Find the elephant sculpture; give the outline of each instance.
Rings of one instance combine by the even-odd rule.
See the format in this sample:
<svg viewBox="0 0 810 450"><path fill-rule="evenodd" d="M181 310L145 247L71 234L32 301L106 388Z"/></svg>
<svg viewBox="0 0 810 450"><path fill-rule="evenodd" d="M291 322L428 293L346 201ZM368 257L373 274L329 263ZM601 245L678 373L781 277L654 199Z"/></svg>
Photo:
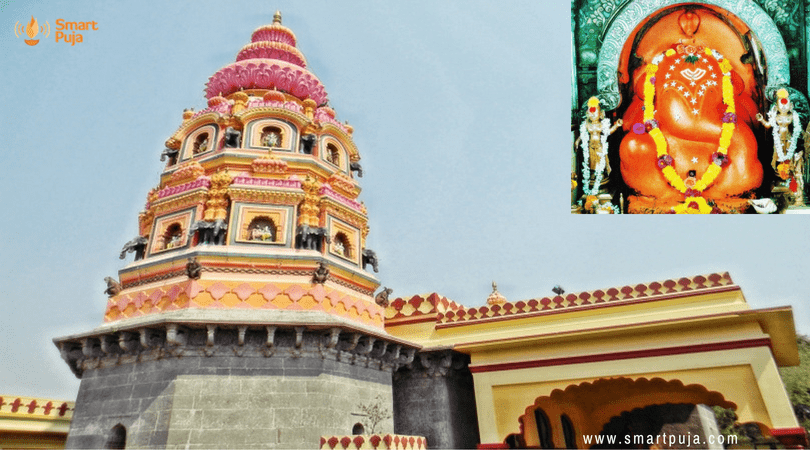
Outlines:
<svg viewBox="0 0 810 450"><path fill-rule="evenodd" d="M135 256L134 260L136 261L144 258L146 245L148 241L146 237L138 236L128 242L124 245L120 254L119 259L124 259L127 252L135 252Z"/></svg>
<svg viewBox="0 0 810 450"><path fill-rule="evenodd" d="M378 273L378 258L376 254L373 250L369 249L363 249L362 254L362 264L365 271L366 265L371 264L375 273Z"/></svg>
<svg viewBox="0 0 810 450"><path fill-rule="evenodd" d="M227 222L222 219L218 219L212 222L201 220L192 224L189 230L189 238L193 237L194 232L199 231L199 235L198 244L205 244L224 245L226 240Z"/></svg>
<svg viewBox="0 0 810 450"><path fill-rule="evenodd" d="M303 224L298 226L296 233L296 249L302 249L322 251L322 243L325 238L327 243L331 243L331 240L327 233L327 229L320 227L313 227Z"/></svg>
<svg viewBox="0 0 810 450"><path fill-rule="evenodd" d="M238 148L240 144L241 132L230 126L228 126L224 134L223 148Z"/></svg>
<svg viewBox="0 0 810 450"><path fill-rule="evenodd" d="M363 172L362 167L359 162L351 162L350 165L350 171L355 172L357 172L357 176L361 178L363 177Z"/></svg>
<svg viewBox="0 0 810 450"><path fill-rule="evenodd" d="M312 155L314 147L317 140L317 136L313 134L307 134L301 137L301 144L300 148L302 153Z"/></svg>
<svg viewBox="0 0 810 450"><path fill-rule="evenodd" d="M168 156L170 162L176 161L176 159L179 153L178 149L165 148L163 152L161 153L160 162L165 161Z"/></svg>

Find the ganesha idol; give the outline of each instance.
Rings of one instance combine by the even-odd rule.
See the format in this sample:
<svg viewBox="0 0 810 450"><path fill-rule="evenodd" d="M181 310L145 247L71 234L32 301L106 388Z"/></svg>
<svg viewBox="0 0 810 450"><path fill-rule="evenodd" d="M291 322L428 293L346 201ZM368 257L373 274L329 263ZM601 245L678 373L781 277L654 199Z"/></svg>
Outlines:
<svg viewBox="0 0 810 450"><path fill-rule="evenodd" d="M728 19L707 8L676 8L668 13L662 12L653 23L642 24L633 41L628 43L623 56L625 64L620 75L629 91L629 104L623 114L623 136L619 151L621 172L624 182L634 193L629 198L628 211L636 213L679 213L744 212L749 206L748 201L763 182L763 165L759 158L756 134L762 128L756 118L762 96L756 81L754 59L737 32L728 25Z"/></svg>

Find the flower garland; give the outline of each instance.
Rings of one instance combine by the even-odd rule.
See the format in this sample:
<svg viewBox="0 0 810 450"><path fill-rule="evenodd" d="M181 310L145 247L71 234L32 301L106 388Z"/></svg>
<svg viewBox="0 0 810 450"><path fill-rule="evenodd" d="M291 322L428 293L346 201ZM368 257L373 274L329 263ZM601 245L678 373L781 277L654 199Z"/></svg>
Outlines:
<svg viewBox="0 0 810 450"><path fill-rule="evenodd" d="M596 174L593 185L593 190L590 186L590 166L589 162L590 158L589 150L590 140L590 136L587 130L587 119L583 121L580 127L580 138L583 157L582 169L583 183L583 192L586 196L595 195L598 191L601 184L606 163L606 157L608 149L608 145L607 141L610 131L610 120L606 118L601 121L601 134L600 138L603 151L599 153L600 158L595 168Z"/></svg>
<svg viewBox="0 0 810 450"><path fill-rule="evenodd" d="M772 105L768 113L768 122L771 126L774 142L774 147L777 153L778 162L783 162L792 159L795 152L799 135L800 126L800 119L798 113L794 110L792 113L792 118L793 130L788 151L785 153L781 139L779 135L779 127L776 122L776 106Z"/></svg>
<svg viewBox="0 0 810 450"><path fill-rule="evenodd" d="M688 209L696 209L703 213L710 208L701 195L715 180L724 166L728 164L728 150L736 125L736 112L734 98L734 92L730 74L731 63L721 55L712 49L703 48L705 55L715 57L723 74L722 81L722 96L726 109L722 119L723 123L717 151L712 154L712 163L700 179L692 187L687 187L684 180L677 173L672 165L674 161L668 152L666 140L655 117L654 99L655 95L655 80L658 67L665 57L672 57L676 52L673 48L663 53L656 56L645 68L646 74L643 96L644 103L643 126L655 142L658 159L658 166L668 183L685 196L683 205ZM696 61L699 56L691 54L685 57ZM676 211L683 209L680 204Z"/></svg>

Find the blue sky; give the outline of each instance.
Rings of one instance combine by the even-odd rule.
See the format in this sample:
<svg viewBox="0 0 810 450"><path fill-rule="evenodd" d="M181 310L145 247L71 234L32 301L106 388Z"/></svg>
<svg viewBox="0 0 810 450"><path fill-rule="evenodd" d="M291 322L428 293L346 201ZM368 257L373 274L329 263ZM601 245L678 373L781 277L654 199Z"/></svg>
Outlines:
<svg viewBox="0 0 810 450"><path fill-rule="evenodd" d="M570 5L566 2L510 1L329 2L325 1L229 2L28 2L0 0L0 148L4 162L0 193L6 216L0 223L0 394L75 398L79 382L61 360L51 338L100 326L106 302L104 276L114 275L126 263L117 259L122 245L137 234L137 216L164 166L159 160L164 141L180 126L183 108L205 108L203 89L210 75L233 60L255 28L271 22L273 12L280 8L311 68L325 86L339 119L351 122L365 173L361 181L371 229L367 244L381 257L379 279L398 296L437 292L470 307L483 304L495 279L500 292L512 301L549 295L555 283L573 292L729 270L753 308L793 305L798 331L810 335L810 313L805 279L810 244L804 236L808 219L800 216L688 217L660 216L570 216ZM99 30L83 32L83 43L54 43L56 19L97 22ZM15 23L27 24L32 16L51 25L51 36L32 48L14 35Z"/></svg>

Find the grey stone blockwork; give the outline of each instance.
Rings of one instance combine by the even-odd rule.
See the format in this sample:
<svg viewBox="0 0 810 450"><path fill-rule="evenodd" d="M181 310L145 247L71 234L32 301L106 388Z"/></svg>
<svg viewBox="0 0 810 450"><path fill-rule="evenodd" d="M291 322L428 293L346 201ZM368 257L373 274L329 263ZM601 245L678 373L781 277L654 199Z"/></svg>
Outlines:
<svg viewBox="0 0 810 450"><path fill-rule="evenodd" d="M475 448L479 442L479 436L473 379L468 367L470 357L450 350L434 352L418 352L413 361L397 370L393 377L394 399L394 430L397 434L426 436L428 448Z"/></svg>
<svg viewBox="0 0 810 450"><path fill-rule="evenodd" d="M119 332L85 339L77 349L77 343L60 343L64 357L82 380L67 444L67 448L101 448L108 444L113 427L120 424L126 427L126 446L134 448L317 448L322 435L351 433L352 426L360 420L358 406L381 396L385 405L393 405L391 373L398 365L410 363L414 350L365 334L337 329L308 330L303 327L226 328L222 327L190 328L168 324L165 329L149 329L142 333ZM393 421L389 419L381 428L388 432L393 431Z"/></svg>

